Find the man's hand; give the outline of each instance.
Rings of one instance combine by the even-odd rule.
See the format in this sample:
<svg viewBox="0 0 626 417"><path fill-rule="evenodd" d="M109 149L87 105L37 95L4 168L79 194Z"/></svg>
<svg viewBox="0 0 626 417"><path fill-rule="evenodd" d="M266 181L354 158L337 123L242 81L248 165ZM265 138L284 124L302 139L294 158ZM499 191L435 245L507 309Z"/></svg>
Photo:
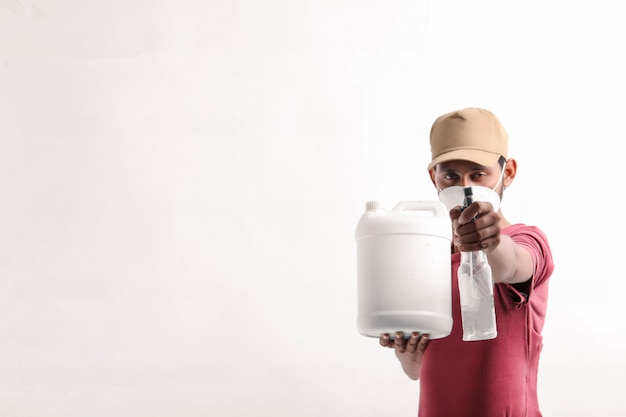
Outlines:
<svg viewBox="0 0 626 417"><path fill-rule="evenodd" d="M488 253L494 250L500 242L500 235L501 231L500 222L500 215L493 210L493 206L487 202L474 202L461 212L460 207L453 208L450 212L454 234L454 243L460 251L466 252L483 250Z"/></svg>
<svg viewBox="0 0 626 417"><path fill-rule="evenodd" d="M400 362L404 371L411 379L416 380L419 378L421 364L424 354L429 342L429 336L425 334L421 335L417 332L413 332L406 340L402 332L396 332L392 341L388 333L381 335L379 339L381 346L390 348L395 350L396 355Z"/></svg>

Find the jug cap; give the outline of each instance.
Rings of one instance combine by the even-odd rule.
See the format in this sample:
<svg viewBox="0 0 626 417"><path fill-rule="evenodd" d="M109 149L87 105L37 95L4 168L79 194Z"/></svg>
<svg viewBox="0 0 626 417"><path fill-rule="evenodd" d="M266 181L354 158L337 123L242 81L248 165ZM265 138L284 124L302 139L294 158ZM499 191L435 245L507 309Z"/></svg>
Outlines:
<svg viewBox="0 0 626 417"><path fill-rule="evenodd" d="M383 202L379 200L371 200L366 202L366 210L378 210L385 209L385 206Z"/></svg>

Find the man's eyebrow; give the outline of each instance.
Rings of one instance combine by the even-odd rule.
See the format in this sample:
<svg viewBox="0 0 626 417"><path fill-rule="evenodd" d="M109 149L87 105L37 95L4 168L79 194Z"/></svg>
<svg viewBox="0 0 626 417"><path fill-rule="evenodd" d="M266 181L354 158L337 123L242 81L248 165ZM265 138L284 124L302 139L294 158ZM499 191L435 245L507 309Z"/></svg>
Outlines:
<svg viewBox="0 0 626 417"><path fill-rule="evenodd" d="M488 170L490 167L482 165L476 164L469 167L470 170L477 171Z"/></svg>

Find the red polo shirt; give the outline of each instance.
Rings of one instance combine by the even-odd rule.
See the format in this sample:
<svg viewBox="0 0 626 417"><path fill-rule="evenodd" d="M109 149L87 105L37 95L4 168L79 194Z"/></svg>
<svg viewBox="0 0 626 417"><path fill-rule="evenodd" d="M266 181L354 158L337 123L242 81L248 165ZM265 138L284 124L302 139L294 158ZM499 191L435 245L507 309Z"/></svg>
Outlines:
<svg viewBox="0 0 626 417"><path fill-rule="evenodd" d="M463 341L457 277L460 255L456 253L452 255L452 280L453 326L451 334L445 338L431 340L423 359L420 374L420 388L419 417L541 417L537 395L537 374L548 295L548 280L554 268L552 257L547 239L537 227L515 224L501 231L527 249L534 259L535 273L530 283L522 285L495 284L494 292L498 338L484 341Z"/></svg>

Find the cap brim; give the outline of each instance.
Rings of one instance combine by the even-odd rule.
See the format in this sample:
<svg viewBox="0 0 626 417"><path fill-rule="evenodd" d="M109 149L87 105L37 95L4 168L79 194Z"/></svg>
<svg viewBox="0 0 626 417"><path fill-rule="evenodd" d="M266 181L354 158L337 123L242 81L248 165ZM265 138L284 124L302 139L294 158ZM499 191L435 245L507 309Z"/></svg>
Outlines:
<svg viewBox="0 0 626 417"><path fill-rule="evenodd" d="M460 149L456 150L453 150L440 155L433 159L428 166L428 170L443 162L454 160L463 160L473 162L483 166L492 166L498 161L501 155L480 150L464 149Z"/></svg>

